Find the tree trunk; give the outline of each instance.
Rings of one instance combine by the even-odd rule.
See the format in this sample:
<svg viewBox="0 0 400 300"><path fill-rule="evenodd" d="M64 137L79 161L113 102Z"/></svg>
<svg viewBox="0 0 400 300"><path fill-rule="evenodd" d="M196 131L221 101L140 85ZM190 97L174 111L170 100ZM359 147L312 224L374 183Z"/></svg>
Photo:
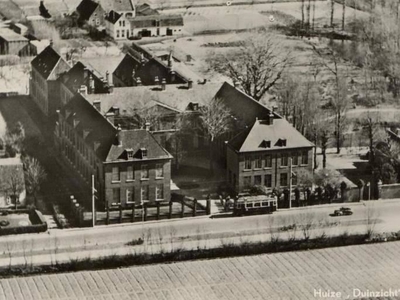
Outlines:
<svg viewBox="0 0 400 300"><path fill-rule="evenodd" d="M313 0L313 6L312 21L312 29L313 33L315 29L315 8L316 10L315 5L315 1L317 0Z"/></svg>
<svg viewBox="0 0 400 300"><path fill-rule="evenodd" d="M346 0L341 0L343 1L342 10L342 31L346 30L345 29L345 18L346 4Z"/></svg>
<svg viewBox="0 0 400 300"><path fill-rule="evenodd" d="M314 157L314 171L317 167L317 134L314 134L314 142L315 146Z"/></svg>
<svg viewBox="0 0 400 300"><path fill-rule="evenodd" d="M307 26L308 34L310 33L311 23L311 0L308 0L307 13Z"/></svg>
<svg viewBox="0 0 400 300"><path fill-rule="evenodd" d="M214 138L212 137L210 138L209 153L209 161L210 165L209 166L211 174L213 174L214 171L213 166L213 142Z"/></svg>
<svg viewBox="0 0 400 300"><path fill-rule="evenodd" d="M304 21L305 17L304 12L305 0L302 0L301 11L302 15L301 28L302 29L304 29Z"/></svg>
<svg viewBox="0 0 400 300"><path fill-rule="evenodd" d="M334 7L335 3L334 0L331 0L331 10L330 14L331 12L330 21L330 26L333 32L334 26Z"/></svg>
<svg viewBox="0 0 400 300"><path fill-rule="evenodd" d="M337 119L336 137L336 142L337 154L340 154L341 146L340 140L341 128L341 116L340 112L338 112Z"/></svg>
<svg viewBox="0 0 400 300"><path fill-rule="evenodd" d="M323 160L322 161L323 169L327 168L326 167L326 147L322 147L322 156Z"/></svg>

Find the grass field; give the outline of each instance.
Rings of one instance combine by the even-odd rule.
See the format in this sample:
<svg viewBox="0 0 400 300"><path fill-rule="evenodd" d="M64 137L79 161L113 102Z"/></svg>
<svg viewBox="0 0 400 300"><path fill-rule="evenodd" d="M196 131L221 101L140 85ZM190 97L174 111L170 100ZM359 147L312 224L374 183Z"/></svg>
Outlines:
<svg viewBox="0 0 400 300"><path fill-rule="evenodd" d="M337 299L356 298L358 292L389 290L398 291L400 279L400 242L391 242L384 244L377 244L336 248L299 252L293 252L243 257L186 262L94 271L4 279L0 281L0 299L83 299L194 299L306 299L321 299L315 291L332 291L342 293ZM378 299L395 299L395 297L382 297ZM362 299L373 299L366 296Z"/></svg>

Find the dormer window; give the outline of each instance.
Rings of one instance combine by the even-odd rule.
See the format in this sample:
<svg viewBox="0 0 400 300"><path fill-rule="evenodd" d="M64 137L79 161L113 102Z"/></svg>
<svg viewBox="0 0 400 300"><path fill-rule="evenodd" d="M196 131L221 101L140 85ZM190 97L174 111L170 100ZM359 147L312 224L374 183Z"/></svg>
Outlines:
<svg viewBox="0 0 400 300"><path fill-rule="evenodd" d="M193 102L195 103L192 103L192 110L194 111L198 111L199 105L197 102Z"/></svg>
<svg viewBox="0 0 400 300"><path fill-rule="evenodd" d="M127 159L133 159L133 149L126 149L127 157Z"/></svg>
<svg viewBox="0 0 400 300"><path fill-rule="evenodd" d="M287 141L286 139L282 139L282 138L278 140L276 144L277 146L282 147L286 147L287 145Z"/></svg>
<svg viewBox="0 0 400 300"><path fill-rule="evenodd" d="M147 158L148 152L147 154L147 149L145 148L141 148L140 150L141 154L141 158L143 159Z"/></svg>
<svg viewBox="0 0 400 300"><path fill-rule="evenodd" d="M264 148L271 148L271 141L267 140L263 140L260 145L259 147Z"/></svg>

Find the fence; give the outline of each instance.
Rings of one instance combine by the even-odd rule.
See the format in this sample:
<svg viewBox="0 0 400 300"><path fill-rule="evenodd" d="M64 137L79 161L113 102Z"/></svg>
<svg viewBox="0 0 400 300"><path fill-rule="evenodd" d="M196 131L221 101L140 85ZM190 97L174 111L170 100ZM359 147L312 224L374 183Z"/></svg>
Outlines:
<svg viewBox="0 0 400 300"><path fill-rule="evenodd" d="M47 223L40 211L34 210L22 209L24 210L2 210L2 214L8 215L11 214L18 214L20 213L29 214L29 219L32 225L22 226L4 227L0 227L0 235L20 234L27 233L36 233L43 232L47 231Z"/></svg>
<svg viewBox="0 0 400 300"><path fill-rule="evenodd" d="M205 206L201 204L194 198L177 195L172 201L145 202L139 205L135 204L123 207L120 205L110 207L105 211L96 211L95 225L106 225L124 223L143 222L147 221L177 218L192 217L204 215L209 215L211 211L211 205L210 200L207 200L207 205ZM89 227L93 225L92 212L86 211L72 195L70 199L70 204L73 217L72 223L78 227Z"/></svg>

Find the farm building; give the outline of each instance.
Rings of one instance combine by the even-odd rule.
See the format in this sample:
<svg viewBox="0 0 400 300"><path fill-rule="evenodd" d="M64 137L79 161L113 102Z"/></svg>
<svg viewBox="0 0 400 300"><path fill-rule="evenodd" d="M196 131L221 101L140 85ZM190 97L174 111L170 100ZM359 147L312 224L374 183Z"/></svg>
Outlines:
<svg viewBox="0 0 400 300"><path fill-rule="evenodd" d="M18 55L20 50L25 47L28 43L28 39L10 29L6 28L0 28L0 55Z"/></svg>

